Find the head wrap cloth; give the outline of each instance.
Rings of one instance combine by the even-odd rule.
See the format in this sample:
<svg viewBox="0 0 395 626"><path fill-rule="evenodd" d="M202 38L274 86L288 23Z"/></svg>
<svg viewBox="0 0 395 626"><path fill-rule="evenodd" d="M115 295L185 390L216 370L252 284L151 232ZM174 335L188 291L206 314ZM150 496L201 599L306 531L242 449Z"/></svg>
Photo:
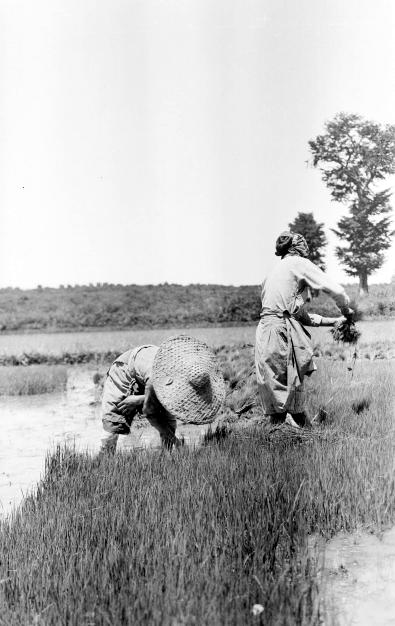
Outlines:
<svg viewBox="0 0 395 626"><path fill-rule="evenodd" d="M282 258L287 255L297 255L303 257L309 257L309 248L307 244L306 240L301 234L285 231L277 238L276 243L276 250L275 252L276 256L281 256Z"/></svg>

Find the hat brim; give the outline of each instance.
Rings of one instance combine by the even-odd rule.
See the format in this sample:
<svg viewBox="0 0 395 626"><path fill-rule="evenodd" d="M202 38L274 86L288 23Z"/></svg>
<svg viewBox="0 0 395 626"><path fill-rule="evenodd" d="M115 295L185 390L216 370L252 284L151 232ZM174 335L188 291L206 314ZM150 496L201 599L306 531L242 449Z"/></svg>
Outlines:
<svg viewBox="0 0 395 626"><path fill-rule="evenodd" d="M186 335L178 335L167 340L161 344L153 362L151 381L158 400L167 411L182 422L200 424L209 423L213 421L225 399L225 382L218 362L214 354L204 342ZM207 381L203 388L198 388L192 385L190 381L191 368L195 365L207 375Z"/></svg>

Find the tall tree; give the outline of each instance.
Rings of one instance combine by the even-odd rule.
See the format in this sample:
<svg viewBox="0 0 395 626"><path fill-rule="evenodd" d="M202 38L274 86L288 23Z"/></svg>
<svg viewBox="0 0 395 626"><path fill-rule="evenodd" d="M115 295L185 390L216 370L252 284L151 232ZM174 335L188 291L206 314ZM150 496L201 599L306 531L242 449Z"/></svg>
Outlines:
<svg viewBox="0 0 395 626"><path fill-rule="evenodd" d="M346 244L336 248L336 254L344 266L347 275L359 277L360 293L368 292L368 277L384 263L384 251L390 247L393 233L390 228L391 220L389 216L391 209L389 201L391 194L388 189L377 190L376 185L395 172L395 125L383 125L365 120L357 114L340 113L331 121L325 124L325 133L308 142L314 159L312 164L321 170L323 180L329 189L333 200L349 204L349 215L340 219L334 232Z"/></svg>
<svg viewBox="0 0 395 626"><path fill-rule="evenodd" d="M324 230L324 224L316 221L312 213L299 212L296 218L288 225L291 231L298 233L304 236L309 247L310 252L309 259L325 271L324 253L324 249L327 244L327 241Z"/></svg>

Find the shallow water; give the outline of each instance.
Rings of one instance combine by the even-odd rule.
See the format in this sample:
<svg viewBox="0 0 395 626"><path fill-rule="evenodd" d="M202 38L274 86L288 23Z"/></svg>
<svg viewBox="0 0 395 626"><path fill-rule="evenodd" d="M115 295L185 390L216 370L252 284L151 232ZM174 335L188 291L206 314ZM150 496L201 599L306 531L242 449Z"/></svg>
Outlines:
<svg viewBox="0 0 395 626"><path fill-rule="evenodd" d="M383 533L381 538L368 533L340 534L334 538L326 545L322 572L323 576L323 589L326 600L327 617L324 623L328 625L335 624L342 626L393 626L395 622L395 527Z"/></svg>
<svg viewBox="0 0 395 626"><path fill-rule="evenodd" d="M67 389L64 393L49 394L24 397L0 397L1 433L0 472L0 513L6 514L16 505L20 503L23 498L36 484L43 472L47 453L58 444L68 443L75 446L77 450L88 450L95 454L99 449L100 441L103 432L100 417L100 408L97 402L97 390L93 382L93 370L74 367L69 370ZM155 447L160 445L160 438L156 430L141 420L133 424L130 435L119 437L118 450L124 450L140 447ZM197 443L208 427L179 424L177 434L183 436L187 444Z"/></svg>
<svg viewBox="0 0 395 626"><path fill-rule="evenodd" d="M131 346L148 343L159 344L168 337L182 333L194 336L206 342L212 346L217 346L244 343L254 343L255 339L256 324L248 326L169 329L124 330L45 333L20 333L14 334L0 333L0 355L7 355L33 351L48 354L58 354L64 351L105 351L109 350L122 352ZM388 342L392 345L395 339L395 319L390 320L358 322L358 327L362 333L360 344L363 345L372 342ZM332 342L329 327L310 328L314 342L324 343Z"/></svg>

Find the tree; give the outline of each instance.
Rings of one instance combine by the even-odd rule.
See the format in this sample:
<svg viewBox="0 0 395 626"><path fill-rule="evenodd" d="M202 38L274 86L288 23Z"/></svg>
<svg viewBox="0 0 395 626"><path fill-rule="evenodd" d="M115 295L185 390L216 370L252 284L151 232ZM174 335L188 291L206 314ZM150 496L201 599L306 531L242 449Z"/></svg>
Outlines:
<svg viewBox="0 0 395 626"><path fill-rule="evenodd" d="M389 216L391 209L389 201L391 194L388 189L377 190L376 185L389 175L395 173L395 126L389 125L382 126L377 123L365 120L357 114L340 113L331 121L326 123L325 128L326 132L308 142L313 156L313 165L321 170L323 180L329 189L333 200L349 204L349 216L341 218L333 232L347 245L335 248L337 256L345 267L346 274L359 277L360 293L368 293L368 277L384 263L384 251L390 247L393 233L390 228L391 220Z"/></svg>
<svg viewBox="0 0 395 626"><path fill-rule="evenodd" d="M288 225L291 231L303 235L306 240L310 250L309 259L325 271L324 253L324 249L327 244L327 240L325 235L323 223L318 223L315 219L312 212L309 213L299 212L293 222Z"/></svg>

